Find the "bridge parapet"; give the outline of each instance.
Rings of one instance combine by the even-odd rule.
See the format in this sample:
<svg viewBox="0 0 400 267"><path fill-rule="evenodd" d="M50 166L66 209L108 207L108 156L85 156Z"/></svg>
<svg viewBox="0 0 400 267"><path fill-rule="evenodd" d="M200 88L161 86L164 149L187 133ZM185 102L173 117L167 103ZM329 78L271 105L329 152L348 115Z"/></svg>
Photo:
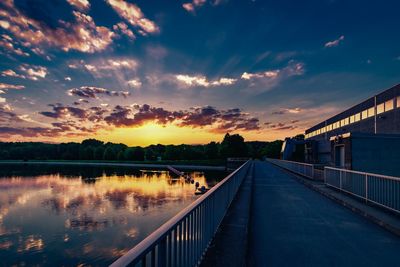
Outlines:
<svg viewBox="0 0 400 267"><path fill-rule="evenodd" d="M249 159L237 169L186 208L164 224L111 265L111 267L130 266L135 266L139 264L142 266L194 266L198 265L207 249L212 239L227 211L250 167L253 164Z"/></svg>
<svg viewBox="0 0 400 267"><path fill-rule="evenodd" d="M309 178L312 179L319 179L320 175L318 171L319 170L316 170L313 164L302 163L293 161L281 160L277 159L267 158L266 160L271 163L283 168L289 170L293 172Z"/></svg>
<svg viewBox="0 0 400 267"><path fill-rule="evenodd" d="M374 204L390 210L400 214L400 178L398 177L388 176L377 174L362 172L330 167L325 167L325 171L324 176L326 185L337 189L341 191L352 195Z"/></svg>
<svg viewBox="0 0 400 267"><path fill-rule="evenodd" d="M371 203L389 210L398 214L400 214L400 177L387 176L378 174L357 171L331 167L326 167L322 170L318 169L315 165L291 161L267 158L267 161L282 168L314 180L323 180L325 185L354 196L363 200L367 203Z"/></svg>

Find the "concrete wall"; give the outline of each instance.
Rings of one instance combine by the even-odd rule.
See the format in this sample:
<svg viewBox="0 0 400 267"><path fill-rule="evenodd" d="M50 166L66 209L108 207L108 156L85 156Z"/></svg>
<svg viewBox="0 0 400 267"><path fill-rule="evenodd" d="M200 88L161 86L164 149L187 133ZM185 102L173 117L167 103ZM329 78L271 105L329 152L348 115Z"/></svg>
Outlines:
<svg viewBox="0 0 400 267"><path fill-rule="evenodd" d="M366 172L377 173L387 175L400 177L400 137L398 136L357 136L351 136L351 169Z"/></svg>

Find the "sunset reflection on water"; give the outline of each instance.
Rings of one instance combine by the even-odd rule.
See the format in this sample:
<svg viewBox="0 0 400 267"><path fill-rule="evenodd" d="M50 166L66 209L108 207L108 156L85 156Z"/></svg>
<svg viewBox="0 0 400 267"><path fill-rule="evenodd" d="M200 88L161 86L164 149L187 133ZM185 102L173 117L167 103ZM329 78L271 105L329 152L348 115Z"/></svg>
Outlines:
<svg viewBox="0 0 400 267"><path fill-rule="evenodd" d="M87 176L88 170L84 170L84 175L80 169L74 177L72 169L66 173L46 170L43 175L36 169L32 176L12 171L10 175L0 172L0 257L4 265L69 265L89 264L94 265L107 265L131 248L155 229L196 199L194 185L176 177L165 171L127 170L118 172L93 170ZM225 173L189 172L195 181L202 185L213 186Z"/></svg>

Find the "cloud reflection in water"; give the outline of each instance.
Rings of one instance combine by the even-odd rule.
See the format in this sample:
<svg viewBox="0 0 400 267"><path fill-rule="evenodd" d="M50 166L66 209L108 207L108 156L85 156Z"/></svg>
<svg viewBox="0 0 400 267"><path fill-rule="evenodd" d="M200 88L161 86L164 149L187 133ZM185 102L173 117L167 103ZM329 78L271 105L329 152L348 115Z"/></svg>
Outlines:
<svg viewBox="0 0 400 267"><path fill-rule="evenodd" d="M166 171L155 172L132 170L119 171L79 170L74 177L72 170L68 170L68 174L46 170L43 174L34 169L34 176L16 172L8 176L1 172L0 183L0 257L5 260L6 265L26 263L59 265L98 264L103 265L108 264L131 248L164 222L173 216L195 199L194 185L172 176ZM214 185L217 177L222 179L223 173L209 175L199 172L191 172L192 177L201 184Z"/></svg>

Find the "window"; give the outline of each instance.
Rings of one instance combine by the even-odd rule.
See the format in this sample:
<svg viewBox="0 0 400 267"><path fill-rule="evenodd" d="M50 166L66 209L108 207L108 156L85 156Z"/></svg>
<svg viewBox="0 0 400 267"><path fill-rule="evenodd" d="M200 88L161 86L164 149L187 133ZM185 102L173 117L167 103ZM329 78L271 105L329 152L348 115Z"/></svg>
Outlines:
<svg viewBox="0 0 400 267"><path fill-rule="evenodd" d="M385 102L385 112L388 111L393 110L394 106L394 99L392 99Z"/></svg>
<svg viewBox="0 0 400 267"><path fill-rule="evenodd" d="M351 115L353 116L350 116L350 124L355 122L355 115Z"/></svg>
<svg viewBox="0 0 400 267"><path fill-rule="evenodd" d="M385 110L384 106L386 105L383 103L380 104L378 104L377 107L377 114L380 114L384 112Z"/></svg>
<svg viewBox="0 0 400 267"><path fill-rule="evenodd" d="M373 107L371 108L369 108L368 111L368 118L374 116L375 114L375 108Z"/></svg>
<svg viewBox="0 0 400 267"><path fill-rule="evenodd" d="M368 118L368 110L364 110L363 112L362 110L362 115L361 119L365 119Z"/></svg>
<svg viewBox="0 0 400 267"><path fill-rule="evenodd" d="M361 113L358 113L354 115L354 122L357 122L361 120Z"/></svg>
<svg viewBox="0 0 400 267"><path fill-rule="evenodd" d="M340 126L340 122L339 121L335 123L335 129L339 128Z"/></svg>
<svg viewBox="0 0 400 267"><path fill-rule="evenodd" d="M400 108L400 95L399 97L398 95L397 99L396 103L397 101L396 107L399 108Z"/></svg>

